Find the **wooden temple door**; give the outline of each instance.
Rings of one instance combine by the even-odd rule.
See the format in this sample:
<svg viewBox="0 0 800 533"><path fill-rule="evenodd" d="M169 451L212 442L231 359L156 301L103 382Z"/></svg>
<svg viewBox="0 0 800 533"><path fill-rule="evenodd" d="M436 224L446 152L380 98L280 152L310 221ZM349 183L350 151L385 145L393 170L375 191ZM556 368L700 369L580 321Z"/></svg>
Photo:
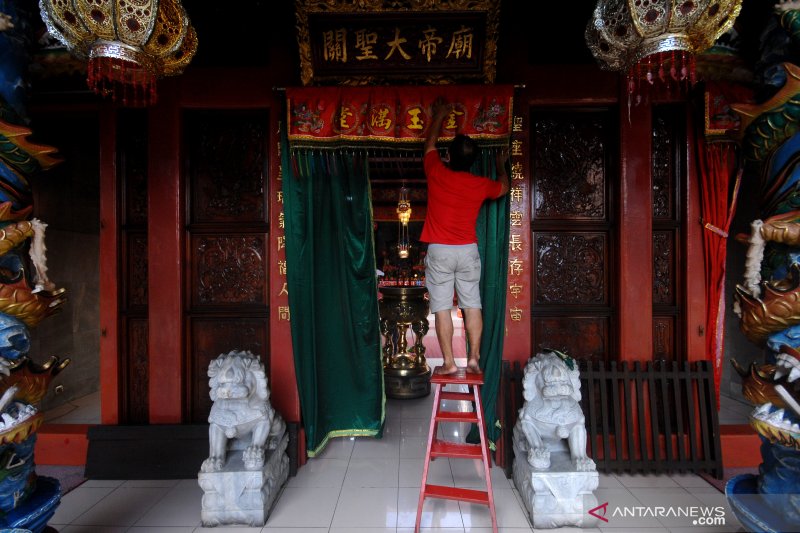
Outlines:
<svg viewBox="0 0 800 533"><path fill-rule="evenodd" d="M265 110L186 109L181 113L183 165L182 169L186 227L185 231L186 255L184 265L185 286L186 370L188 421L195 423L206 423L211 405L207 372L210 361L225 352L248 350L260 357L269 376L269 342L268 250L269 238L268 180L269 113Z"/></svg>
<svg viewBox="0 0 800 533"><path fill-rule="evenodd" d="M702 357L702 331L687 331L688 287L687 281L687 256L698 253L690 244L694 237L687 234L687 220L696 220L697 196L687 163L690 146L687 136L687 111L682 104L659 104L635 109L633 120L617 107L551 108L531 107L528 134L531 199L531 344L534 355L545 348L560 350L576 358L601 361L624 360L684 360ZM631 156L637 153L651 154L649 158Z"/></svg>
<svg viewBox="0 0 800 533"><path fill-rule="evenodd" d="M103 112L101 158L101 276L105 295L101 305L101 416L104 424L151 424L206 423L211 404L207 372L210 360L232 350L252 352L260 357L268 374L272 403L288 422L299 422L299 410L290 340L284 251L278 124L279 97L267 90L269 79L254 83L250 72L236 72L218 86L208 85L203 92L183 89L198 86L198 80L187 76L161 87L157 108L129 112L110 109ZM227 82L247 88L235 93L227 91Z"/></svg>
<svg viewBox="0 0 800 533"><path fill-rule="evenodd" d="M148 210L148 120L145 112L122 112L117 118L117 163L120 198L120 261L122 276L120 291L120 369L120 422L134 424L147 423L150 419L150 374L164 369L153 367L149 353L149 330L160 330L160 324L149 321L149 280L153 281L159 291L184 297L183 318L186 340L177 339L185 354L182 383L172 385L179 390L185 390L185 409L182 418L188 422L205 423L211 405L206 372L211 359L232 350L249 350L261 356L269 372L268 297L268 150L269 114L267 110L188 109L180 112L180 176L175 176L184 223L181 239L186 249L180 267L181 285L160 286L167 267L149 263L148 227L159 228L168 223L161 212ZM182 333L179 329L165 332L173 337Z"/></svg>

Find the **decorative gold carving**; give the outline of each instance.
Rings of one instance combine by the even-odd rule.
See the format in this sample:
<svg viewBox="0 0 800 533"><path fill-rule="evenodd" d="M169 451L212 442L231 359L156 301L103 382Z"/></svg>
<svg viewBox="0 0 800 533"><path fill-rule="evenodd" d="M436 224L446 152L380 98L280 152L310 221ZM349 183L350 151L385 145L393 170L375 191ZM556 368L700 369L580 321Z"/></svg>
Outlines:
<svg viewBox="0 0 800 533"><path fill-rule="evenodd" d="M309 15L325 14L363 17L368 14L419 17L421 13L444 14L451 12L473 13L486 12L485 42L483 48L482 78L485 83L494 83L500 15L500 0L296 0L296 22L301 71L300 76L303 85L311 85L325 79L315 74L312 58L312 38L309 27ZM434 28L428 28L418 44L430 63L430 56L438 45L455 57L470 53L472 44L465 27L460 35L456 31L451 39L446 41L436 34ZM357 59L388 59L385 53L378 54L376 49L377 35L366 30L355 33ZM327 76L330 80L342 85L376 85L385 82L387 74L360 74L345 77ZM332 30L325 36L323 53L327 58L341 61L346 58L346 50L341 48L342 35ZM429 84L446 84L455 82L462 77L454 74L428 74L403 78L405 82L414 81ZM403 48L405 39L396 34L388 54L407 55Z"/></svg>
<svg viewBox="0 0 800 533"><path fill-rule="evenodd" d="M735 297L741 309L740 329L750 341L756 344L763 344L769 335L800 323L800 267L797 263L793 263L788 276L777 283L761 282L763 298L754 297L744 286L737 285Z"/></svg>

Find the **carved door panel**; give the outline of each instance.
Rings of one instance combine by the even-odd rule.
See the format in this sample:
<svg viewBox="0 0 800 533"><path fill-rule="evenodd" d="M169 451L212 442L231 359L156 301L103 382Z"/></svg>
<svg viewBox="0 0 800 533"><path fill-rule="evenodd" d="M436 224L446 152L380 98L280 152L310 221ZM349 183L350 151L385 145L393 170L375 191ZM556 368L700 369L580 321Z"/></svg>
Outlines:
<svg viewBox="0 0 800 533"><path fill-rule="evenodd" d="M147 135L147 115L142 111L125 110L118 115L117 132L118 146L117 153L118 159L117 164L121 196L120 225L122 281L120 302L121 354L121 422L132 424L146 424L149 418L148 295L148 250L147 227L148 212L147 185L148 176Z"/></svg>
<svg viewBox="0 0 800 533"><path fill-rule="evenodd" d="M652 132L651 177L652 195L653 305L653 360L683 360L685 345L682 341L684 334L683 294L684 288L679 261L684 239L682 217L684 200L681 192L685 184L686 157L684 148L686 144L683 107L679 105L662 105L653 107Z"/></svg>
<svg viewBox="0 0 800 533"><path fill-rule="evenodd" d="M632 354L618 354L619 328L652 327L652 359L681 360L686 358L685 285L682 276L685 235L683 220L686 213L686 129L684 108L679 104L662 104L652 106L651 150L649 176L636 176L636 186L650 187L651 206L631 215L617 198L620 190L618 169L620 128L616 119L616 111L602 109L532 111L531 146L532 204L532 336L534 353L544 348L557 349L579 358L598 360L628 359ZM617 257L630 252L619 248L619 217L635 217L642 211L653 214L648 241L652 249L652 264L642 263L640 268L652 269L652 288L632 286L620 277ZM619 324L617 296L621 291L632 291L641 295L641 305L652 306L652 324ZM648 225L627 224L629 228Z"/></svg>
<svg viewBox="0 0 800 533"><path fill-rule="evenodd" d="M615 190L616 172L613 163L616 159L618 130L610 109L533 111L531 115L532 199L532 335L534 353L544 348L556 349L580 358L608 360L615 349L614 320L615 254L613 194Z"/></svg>
<svg viewBox="0 0 800 533"><path fill-rule="evenodd" d="M187 402L190 422L206 423L210 405L207 370L211 359L234 350L249 350L261 357L269 374L268 311L268 166L269 118L267 110L185 110L182 119L186 213L186 255L183 275L187 283L186 298Z"/></svg>

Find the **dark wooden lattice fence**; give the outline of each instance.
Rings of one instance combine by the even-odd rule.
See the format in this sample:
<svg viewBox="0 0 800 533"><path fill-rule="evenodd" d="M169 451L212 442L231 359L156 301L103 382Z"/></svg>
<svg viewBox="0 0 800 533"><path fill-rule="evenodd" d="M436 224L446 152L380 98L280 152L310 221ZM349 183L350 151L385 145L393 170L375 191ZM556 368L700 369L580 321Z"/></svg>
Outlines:
<svg viewBox="0 0 800 533"><path fill-rule="evenodd" d="M602 473L623 473L706 472L721 480L723 472L719 428L712 365L707 361L677 363L664 361L641 363L589 361L580 361L581 406L585 416L588 435L588 451ZM512 431L523 403L522 391L523 365L504 361L500 395L503 432L499 445L503 446L506 473L510 478L513 464Z"/></svg>

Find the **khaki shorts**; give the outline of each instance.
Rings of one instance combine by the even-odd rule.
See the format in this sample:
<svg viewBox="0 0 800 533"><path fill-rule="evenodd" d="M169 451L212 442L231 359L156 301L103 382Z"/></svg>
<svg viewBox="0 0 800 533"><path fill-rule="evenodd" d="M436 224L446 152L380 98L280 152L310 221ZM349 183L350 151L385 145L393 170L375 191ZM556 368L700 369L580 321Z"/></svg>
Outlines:
<svg viewBox="0 0 800 533"><path fill-rule="evenodd" d="M481 274L481 264L477 243L463 245L451 245L429 244L425 260L425 272L431 313L453 308L454 287L458 298L458 307L463 308L481 308L480 291L479 285Z"/></svg>

